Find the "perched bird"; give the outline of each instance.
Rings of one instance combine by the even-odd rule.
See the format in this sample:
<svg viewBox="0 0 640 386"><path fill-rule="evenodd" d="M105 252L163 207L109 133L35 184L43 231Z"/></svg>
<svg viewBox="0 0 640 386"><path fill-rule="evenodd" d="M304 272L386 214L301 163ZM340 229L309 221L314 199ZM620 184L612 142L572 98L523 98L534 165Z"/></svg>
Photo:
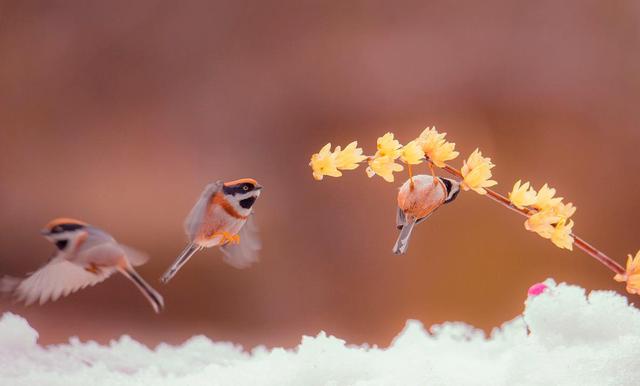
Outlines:
<svg viewBox="0 0 640 386"><path fill-rule="evenodd" d="M415 175L404 183L399 190L397 199L398 205L396 223L400 233L393 250L393 254L402 254L406 253L410 236L414 226L428 218L432 214L441 206L454 200L460 191L459 182L451 179L440 177L434 177L430 175Z"/></svg>
<svg viewBox="0 0 640 386"><path fill-rule="evenodd" d="M120 272L134 284L148 300L157 314L164 306L162 296L146 283L133 267L144 264L149 257L131 248L118 243L112 236L100 229L80 221L66 218L60 218L52 221L41 231L42 235L56 246L57 251L44 266L22 279L5 276L0 282L0 291L12 294L29 305L37 301L42 304L50 299L54 301L61 297L101 282L116 272Z"/></svg>
<svg viewBox="0 0 640 386"><path fill-rule="evenodd" d="M255 225L252 220L252 209L255 202L260 195L262 187L253 178L244 178L224 183L220 181L207 185L185 221L184 227L189 243L160 280L166 284L190 258L198 251L202 249L218 246L225 256L224 261L237 268L244 268L257 260L257 253L261 246Z"/></svg>

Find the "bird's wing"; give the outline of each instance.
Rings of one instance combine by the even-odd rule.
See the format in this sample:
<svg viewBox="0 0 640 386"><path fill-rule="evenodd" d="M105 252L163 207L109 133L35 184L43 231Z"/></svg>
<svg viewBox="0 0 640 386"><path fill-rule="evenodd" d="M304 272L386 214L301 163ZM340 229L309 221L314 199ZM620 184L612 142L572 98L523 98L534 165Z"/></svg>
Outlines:
<svg viewBox="0 0 640 386"><path fill-rule="evenodd" d="M437 208L431 212L424 217L421 218L416 221L416 225L421 223L423 222L431 216L438 208Z"/></svg>
<svg viewBox="0 0 640 386"><path fill-rule="evenodd" d="M396 224L398 230L402 230L405 225L407 224L407 220L405 215L403 211L398 207L397 209ZM423 222L431 216L437 209L437 208L433 211L424 217L420 218L415 221L415 225L419 224Z"/></svg>
<svg viewBox="0 0 640 386"><path fill-rule="evenodd" d="M251 215L238 233L240 240L239 244L225 244L220 248L225 255L224 260L226 263L236 268L246 268L258 260L258 252L261 248L261 242L259 236L258 228L253 219L254 215Z"/></svg>
<svg viewBox="0 0 640 386"><path fill-rule="evenodd" d="M108 278L116 269L103 269L96 274L86 271L79 266L72 263L61 257L56 257L36 271L32 273L26 278L16 282L14 278L4 278L3 281L6 284L5 289L13 283L12 291L19 301L24 301L28 306L38 300L41 305L49 300L56 301L60 296L65 296L88 286L92 286Z"/></svg>
<svg viewBox="0 0 640 386"><path fill-rule="evenodd" d="M132 266L140 266L146 263L149 259L149 255L144 252L140 251L128 246L121 244L117 244L124 252L128 261L129 261Z"/></svg>
<svg viewBox="0 0 640 386"><path fill-rule="evenodd" d="M88 227L89 236L81 245L77 253L85 255L89 252L90 256L95 256L99 259L106 260L112 260L120 257L124 254L132 266L141 266L149 260L149 256L145 253L128 246L119 243L109 234L98 228Z"/></svg>
<svg viewBox="0 0 640 386"><path fill-rule="evenodd" d="M221 190L223 185L222 181L219 181L209 184L205 188L194 206L185 220L184 225L185 232L189 238L189 241L192 241L200 228L202 223L211 197Z"/></svg>

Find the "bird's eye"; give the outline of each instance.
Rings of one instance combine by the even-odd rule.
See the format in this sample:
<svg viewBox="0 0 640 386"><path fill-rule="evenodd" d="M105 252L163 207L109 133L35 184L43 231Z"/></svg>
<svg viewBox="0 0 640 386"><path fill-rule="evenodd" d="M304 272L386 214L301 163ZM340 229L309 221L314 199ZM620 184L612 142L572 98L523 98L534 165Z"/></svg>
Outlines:
<svg viewBox="0 0 640 386"><path fill-rule="evenodd" d="M249 188L246 184L244 187L243 185L243 190L246 191L250 190L249 189Z"/></svg>

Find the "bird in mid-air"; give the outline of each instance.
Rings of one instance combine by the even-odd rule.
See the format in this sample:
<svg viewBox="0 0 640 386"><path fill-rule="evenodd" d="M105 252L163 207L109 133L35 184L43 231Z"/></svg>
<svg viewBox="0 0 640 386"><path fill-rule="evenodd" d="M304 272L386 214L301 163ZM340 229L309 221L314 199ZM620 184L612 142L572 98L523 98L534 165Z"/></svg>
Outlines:
<svg viewBox="0 0 640 386"><path fill-rule="evenodd" d="M17 299L29 305L37 301L42 304L49 300L55 301L60 297L101 282L117 271L132 282L148 300L156 313L164 307L163 297L146 283L133 267L142 265L148 260L148 256L127 246L120 244L108 233L96 227L74 219L60 218L52 221L41 231L42 235L56 246L56 252L45 265L23 278L5 277L0 280L0 291L14 295Z"/></svg>
<svg viewBox="0 0 640 386"><path fill-rule="evenodd" d="M260 195L262 187L254 179L244 178L224 183L220 181L207 185L193 208L185 220L184 226L188 239L188 244L172 265L161 278L162 283L167 283L196 252L203 249L218 246L223 253L225 262L237 268L244 268L257 260L257 253L261 246L258 236L256 227L252 219L253 206Z"/></svg>

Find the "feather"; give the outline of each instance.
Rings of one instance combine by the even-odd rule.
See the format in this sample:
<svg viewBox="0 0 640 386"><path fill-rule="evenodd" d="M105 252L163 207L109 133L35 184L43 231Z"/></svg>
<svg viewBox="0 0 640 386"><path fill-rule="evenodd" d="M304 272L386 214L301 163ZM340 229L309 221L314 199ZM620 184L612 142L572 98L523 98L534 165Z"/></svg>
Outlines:
<svg viewBox="0 0 640 386"><path fill-rule="evenodd" d="M393 251L394 254L399 255L406 253L410 236L416 222L412 220L408 220L404 225L401 230L397 240L394 246Z"/></svg>
<svg viewBox="0 0 640 386"><path fill-rule="evenodd" d="M215 194L222 189L223 184L220 180L215 183L208 184L205 188L194 206L185 220L184 225L184 230L188 237L190 242L193 241L203 222L207 209L208 203Z"/></svg>
<svg viewBox="0 0 640 386"><path fill-rule="evenodd" d="M126 277L133 282L134 285L136 286L149 302L156 313L158 313L162 310L164 306L164 302L163 297L148 284L131 266L119 270Z"/></svg>
<svg viewBox="0 0 640 386"><path fill-rule="evenodd" d="M161 282L165 284L171 280L177 273L181 268L194 254L202 248L195 244L189 243L181 253L170 267L161 278Z"/></svg>
<svg viewBox="0 0 640 386"><path fill-rule="evenodd" d="M236 268L242 269L248 267L259 259L258 253L262 246L259 236L258 228L253 219L253 214L247 220L238 233L240 240L239 244L226 244L220 247L220 248L224 255L224 261L228 264Z"/></svg>
<svg viewBox="0 0 640 386"><path fill-rule="evenodd" d="M81 267L61 257L56 257L36 271L32 273L27 277L16 283L15 278L3 278L1 287L13 285L11 292L16 297L18 301L24 301L27 306L37 301L42 304L50 300L54 301L62 296L66 296L88 286L92 286L103 281L115 272L115 268L102 269L95 274L87 271ZM6 288L1 289L6 293Z"/></svg>

